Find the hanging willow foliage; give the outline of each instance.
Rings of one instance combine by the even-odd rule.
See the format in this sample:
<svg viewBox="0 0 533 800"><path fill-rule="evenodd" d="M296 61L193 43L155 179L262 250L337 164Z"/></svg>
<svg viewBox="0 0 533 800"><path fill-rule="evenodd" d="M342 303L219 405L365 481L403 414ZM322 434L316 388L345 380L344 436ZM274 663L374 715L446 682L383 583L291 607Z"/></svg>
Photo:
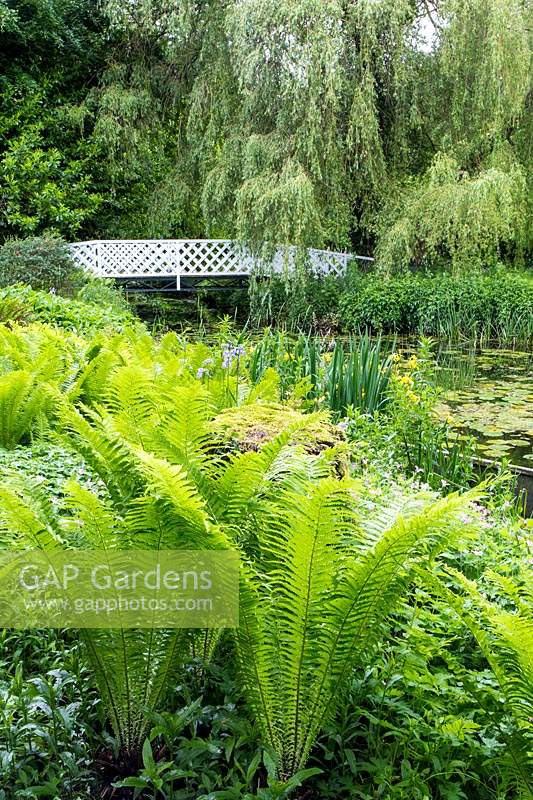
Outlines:
<svg viewBox="0 0 533 800"><path fill-rule="evenodd" d="M486 265L494 265L506 255L512 254L517 265L521 264L526 238L526 182L523 168L517 164L493 157L486 169L472 175L461 169L457 159L439 153L427 174L415 182L411 182L399 196L397 203L382 218L382 229L377 250L378 262L389 271L415 264L429 263L437 266L449 259L454 270L464 267L480 268Z"/></svg>
<svg viewBox="0 0 533 800"><path fill-rule="evenodd" d="M108 0L106 7L118 43L112 68L100 91L96 130L118 165L133 154L152 162L152 194L147 190L147 231L183 226L186 216L207 235L237 237L256 247L277 243L367 250L377 242L377 252L388 267L440 257L451 258L454 264L491 261L503 254L519 258L524 246L526 183L531 171L530 133L531 11L526 0L291 0L197 0L176 4L166 0L143 0L131 5Z"/></svg>

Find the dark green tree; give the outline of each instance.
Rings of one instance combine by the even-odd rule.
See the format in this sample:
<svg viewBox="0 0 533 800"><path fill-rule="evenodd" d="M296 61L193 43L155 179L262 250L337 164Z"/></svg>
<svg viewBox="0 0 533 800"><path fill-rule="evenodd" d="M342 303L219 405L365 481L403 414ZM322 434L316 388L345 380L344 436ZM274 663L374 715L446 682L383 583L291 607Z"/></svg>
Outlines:
<svg viewBox="0 0 533 800"><path fill-rule="evenodd" d="M0 237L32 235L36 233L53 232L69 237L91 228L92 221L103 202L104 192L102 177L95 168L98 162L95 145L83 130L77 109L91 83L97 81L104 64L105 48L103 21L96 3L89 0L1 0L0 5Z"/></svg>

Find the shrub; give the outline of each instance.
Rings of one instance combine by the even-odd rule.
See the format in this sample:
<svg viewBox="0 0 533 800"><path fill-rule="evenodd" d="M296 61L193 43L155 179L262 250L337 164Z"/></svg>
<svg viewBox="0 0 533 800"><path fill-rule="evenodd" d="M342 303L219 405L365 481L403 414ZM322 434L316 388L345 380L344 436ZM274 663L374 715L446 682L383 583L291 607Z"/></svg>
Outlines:
<svg viewBox="0 0 533 800"><path fill-rule="evenodd" d="M339 314L342 327L347 331L368 328L377 332L420 333L450 337L464 335L474 338L497 338L502 340L517 339L526 340L533 336L533 284L526 273L510 272L498 269L486 274L475 271L454 275L447 273L433 275L407 273L392 276L376 273L364 276L356 272L349 274L346 281L346 289L339 300Z"/></svg>
<svg viewBox="0 0 533 800"><path fill-rule="evenodd" d="M62 291L71 291L83 283L83 272L75 266L67 246L63 241L57 238L41 238L37 237L5 242L0 248L0 287L21 283L29 284L34 289L38 289Z"/></svg>
<svg viewBox="0 0 533 800"><path fill-rule="evenodd" d="M4 323L11 323L19 321L38 321L58 326L65 329L81 332L86 332L107 327L112 327L119 330L135 325L136 319L121 296L116 292L111 292L107 286L104 294L97 295L93 293L91 301L82 299L70 298L43 291L34 291L30 287L17 285L0 289L0 320ZM80 298L86 296L80 292Z"/></svg>

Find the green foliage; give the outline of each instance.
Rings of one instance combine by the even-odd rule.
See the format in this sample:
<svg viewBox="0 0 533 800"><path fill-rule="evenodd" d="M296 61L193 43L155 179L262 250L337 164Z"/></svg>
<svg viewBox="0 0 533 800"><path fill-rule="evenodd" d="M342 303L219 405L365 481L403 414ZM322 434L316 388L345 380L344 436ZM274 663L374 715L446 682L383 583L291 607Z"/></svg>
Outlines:
<svg viewBox="0 0 533 800"><path fill-rule="evenodd" d="M12 449L28 437L33 427L41 416L46 416L52 407L53 395L48 386L42 383L40 378L25 370L14 370L0 377L0 446L6 449Z"/></svg>
<svg viewBox="0 0 533 800"><path fill-rule="evenodd" d="M268 403L263 400L227 409L216 416L209 427L216 443L243 451L255 450L278 435L289 425L296 426L294 435L290 440L295 444L299 444L315 453L325 449L340 445L342 438L340 432L332 425L328 414L305 415L293 408L277 403ZM277 384L273 386L277 394Z"/></svg>
<svg viewBox="0 0 533 800"><path fill-rule="evenodd" d="M448 128L445 132L443 119L439 132L443 138L448 137L457 147L458 152L473 160L480 145L482 153L489 150L492 143L498 143L508 127L517 123L523 115L523 122L527 124L527 112L524 106L524 100L529 89L531 33L529 26L527 7L518 0L465 0L452 0L444 7L450 23L439 30L442 46L438 54L437 62L442 71L444 94L448 103Z"/></svg>
<svg viewBox="0 0 533 800"><path fill-rule="evenodd" d="M260 380L268 369L275 369L279 376L279 394L281 400L291 397L302 400L307 407L323 403L336 415L345 415L348 408L356 408L366 413L373 414L387 403L388 388L391 371L391 360L382 353L381 340L372 341L367 333L358 339L352 337L346 344L341 340L328 341L316 336L301 334L296 337L280 332L272 333L268 328L262 338L254 344L249 360L248 369L253 382Z"/></svg>
<svg viewBox="0 0 533 800"><path fill-rule="evenodd" d="M324 331L338 327L338 305L342 290L342 281L332 276L319 277L306 273L290 280L274 275L267 281L258 278L250 283L250 316L254 325L275 324L278 320L283 320L283 326L295 331L313 329Z"/></svg>
<svg viewBox="0 0 533 800"><path fill-rule="evenodd" d="M3 189L3 201L0 213L0 239L55 233L71 239L90 226L105 199L101 191L98 152L93 142L84 135L76 107L103 64L105 37L102 33L100 13L93 3L82 0L30 0L23 2L6 1L10 24L0 31L1 44L0 51L1 94L0 111L0 178Z"/></svg>
<svg viewBox="0 0 533 800"><path fill-rule="evenodd" d="M86 654L120 747L129 758L134 758L144 737L146 725L145 712L158 706L164 693L168 692L170 680L187 651L187 632L178 630L141 631L129 629L97 630L87 629L80 635L86 646ZM132 499L132 475L125 475L122 480L116 477L112 487L103 483L116 501L115 507L72 481L65 486L66 502L81 524L81 529L75 523L67 539L72 546L108 548L130 546L135 533L142 531L144 548L179 548L179 521L189 517L190 509L198 516L198 510L183 480L173 513L167 499L149 501L149 483L141 484L137 502L139 513L126 515L119 491L124 491ZM33 488L33 497L25 498L24 487L11 479L1 491L3 542L25 541L27 546L57 548L65 546L65 539L60 534L61 527L54 510L44 495ZM110 456L122 470L127 466L126 454L115 445L116 452ZM200 523L194 545L209 548L209 544ZM181 483L175 475L174 491ZM95 432L92 436L93 440L99 435Z"/></svg>
<svg viewBox="0 0 533 800"><path fill-rule="evenodd" d="M523 571L522 580L514 581L491 570L483 578L483 582L491 581L514 607L509 609L490 602L477 584L456 571L449 574L457 580L464 596L457 596L438 578L427 579L428 586L438 594L453 608L475 637L497 679L516 724L516 728L508 737L508 771L514 776L520 797L533 798L533 783L531 779L533 764L531 749L533 738L532 724L533 710L533 637L531 579L531 569L527 565ZM444 581L450 575L443 574Z"/></svg>
<svg viewBox="0 0 533 800"><path fill-rule="evenodd" d="M425 176L410 182L394 201L392 208L384 212L379 222L380 234L376 255L378 266L387 271L404 270L412 264L429 268L450 263L454 271L495 266L504 256L517 265L521 265L527 236L526 215L526 180L524 170L518 163L502 167L497 161L471 177L454 158L439 154Z"/></svg>
<svg viewBox="0 0 533 800"><path fill-rule="evenodd" d="M15 475L23 476L47 496L54 507L69 516L70 512L64 486L68 480L74 480L99 496L105 495L105 487L79 456L71 450L46 440L34 442L29 446L6 450L0 449L0 482L5 483Z"/></svg>
<svg viewBox="0 0 533 800"><path fill-rule="evenodd" d="M11 140L2 154L0 162L0 175L3 186L7 187L5 205L0 225L6 232L20 236L30 236L38 234L59 234L75 240L79 233L96 215L103 201L102 195L94 191L89 171L91 167L91 151L85 157L85 163L78 158L67 161L58 147L47 147L42 133L34 128L23 132L20 136Z"/></svg>
<svg viewBox="0 0 533 800"><path fill-rule="evenodd" d="M335 343L327 370L326 383L326 393L329 407L340 415L345 415L349 408L357 408L370 415L374 414L387 403L392 366L390 357L382 358L381 339L373 342L367 333L358 340L350 339L346 349L342 341Z"/></svg>
<svg viewBox="0 0 533 800"><path fill-rule="evenodd" d="M1 418L11 449L0 451L0 509L2 546L73 547L236 548L241 556L241 626L233 634L178 631L87 630L83 634L0 636L0 667L7 663L0 686L0 747L9 791L34 799L39 778L51 798L109 794L113 783L147 797L211 798L280 800L294 795L303 780L318 797L372 800L376 786L393 799L432 797L516 800L515 783L526 780L530 706L530 600L526 591L527 545L508 493L494 489L482 510L471 500L479 495L437 497L470 482L468 452L443 451L448 428L435 424L431 341L423 340L416 356L385 355L381 343L364 336L345 343L268 331L256 342L226 320L207 342L171 332L154 339L142 328L93 332L90 337L38 324L0 328L0 376L8 388ZM114 300L111 287L97 283L84 288L92 302ZM52 397L53 404L29 415L27 397ZM482 645L479 651L449 608L458 611ZM343 414L350 413L336 428L325 408ZM50 674L62 657L69 675ZM470 580L483 586L488 600L481 599ZM22 660L26 674L17 675L13 661ZM97 687L95 694L82 662L88 665ZM495 768L485 776L487 759ZM500 579L489 573L498 564Z"/></svg>
<svg viewBox="0 0 533 800"><path fill-rule="evenodd" d="M79 646L55 631L2 631L0 638L0 662L2 667L0 683L0 759L2 766L1 800L49 798L60 797L76 798L89 797L95 779L90 763L94 749L102 744L96 731L99 727L98 700L91 686L91 678L80 657Z"/></svg>
<svg viewBox="0 0 533 800"><path fill-rule="evenodd" d="M6 242L0 248L0 288L16 284L27 284L35 290L72 291L75 287L83 282L83 274L76 267L64 242L58 239L32 238Z"/></svg>
<svg viewBox="0 0 533 800"><path fill-rule="evenodd" d="M46 430L61 391L67 389L70 369L74 369L75 343L64 341L51 329L11 330L5 327L0 327L1 352L0 371L0 446L6 449L12 449L22 442L26 442L37 429Z"/></svg>
<svg viewBox="0 0 533 800"><path fill-rule="evenodd" d="M66 330L89 333L107 328L119 330L131 327L141 327L141 323L134 317L121 296L115 291L110 291L108 287L102 289L93 285L82 288L76 298L69 298L46 292L33 290L29 287L19 285L0 289L0 317L3 323L11 324L15 322L43 322Z"/></svg>
<svg viewBox="0 0 533 800"><path fill-rule="evenodd" d="M89 0L3 0L1 15L0 175L4 185L0 238L56 232L68 238L211 236L244 239L267 254L277 242L370 252L376 244L383 261L390 269L413 261L434 266L451 257L456 267L502 258L516 263L532 243L524 222L531 207L530 19L527 4L518 0L431 0L387 0L353 3L337 0L255 0L222 4L213 0L176 6L166 0L142 3L134 10L114 0L95 5Z"/></svg>
<svg viewBox="0 0 533 800"><path fill-rule="evenodd" d="M447 338L466 337L476 340L490 339L528 341L533 334L533 287L528 273L508 272L500 269L488 274L470 271L457 275L445 273L436 275L420 274L405 274L390 276L374 273L364 276L354 272L348 277L346 290L339 301L339 314L344 329L350 331L368 327L374 331L407 333L418 332Z"/></svg>
<svg viewBox="0 0 533 800"><path fill-rule="evenodd" d="M189 348L176 337L169 336L156 345L148 336L129 334L117 338L108 348L88 346L73 336L60 348L51 330L36 328L30 336L18 331L3 331L3 349L7 370L3 380L19 383L27 374L13 368L31 350L40 354L32 377L37 390L45 393L52 378L64 389L64 398L54 410L68 445L78 451L100 483L91 490L71 480L66 483L62 503L55 506L37 483L8 475L1 489L2 544L54 549L70 546L112 548L136 545L151 549L225 549L231 543L234 524L244 529L254 493L279 470L298 475L288 444L293 431L307 429L316 421L311 415L292 422L262 453L237 454L222 463L212 454L208 423L219 405L239 399L239 366L226 364L224 375L207 386L195 374L207 351L204 345ZM82 634L88 658L121 750L127 758L135 758L147 731L146 713L157 708L168 690L174 674L187 655L190 635L187 631L86 630ZM8 405L1 416L11 444L28 414L17 416L14 434ZM81 412L67 402L78 401L82 394L87 401L98 402L98 413L81 404ZM81 348L81 365L74 361L76 348Z"/></svg>
<svg viewBox="0 0 533 800"><path fill-rule="evenodd" d="M20 297L14 296L12 292L5 292L0 289L0 324L26 323L30 321L31 313Z"/></svg>
<svg viewBox="0 0 533 800"><path fill-rule="evenodd" d="M413 355L406 361L399 360L391 382L390 402L388 418L381 418L380 422L384 433L388 433L397 455L408 473L416 475L435 489L446 493L475 483L474 464L474 442L467 438L457 438L450 424L450 420L442 421L436 416L435 407L440 393L435 384L434 365L431 340L423 339L419 346L418 355ZM394 359L401 358L395 354Z"/></svg>
<svg viewBox="0 0 533 800"><path fill-rule="evenodd" d="M383 520L374 520L370 530L359 529L354 515L353 486L324 479L312 488L307 484L297 488L289 482L273 500L267 500L268 512L258 525L258 551L242 591L240 625L237 640L245 693L262 732L262 737L276 754L280 775L288 777L304 767L319 730L331 717L338 706L353 668L366 665L382 633L382 623L397 605L407 583L412 563L426 552L434 553L453 542L453 535L461 526L457 513L465 507L465 499L454 497L422 508L420 512L398 516L383 508Z"/></svg>

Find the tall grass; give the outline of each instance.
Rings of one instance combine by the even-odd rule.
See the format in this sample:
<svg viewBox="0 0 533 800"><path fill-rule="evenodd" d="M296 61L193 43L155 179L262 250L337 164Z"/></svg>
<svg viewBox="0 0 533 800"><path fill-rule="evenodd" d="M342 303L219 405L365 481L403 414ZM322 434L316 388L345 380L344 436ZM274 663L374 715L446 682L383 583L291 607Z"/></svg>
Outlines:
<svg viewBox="0 0 533 800"><path fill-rule="evenodd" d="M492 310L488 308L486 318L480 319L476 311L469 311L465 308L459 309L451 303L437 311L432 326L422 321L419 331L424 332L428 330L439 338L448 341L467 341L478 346L486 345L491 342L510 344L529 343L533 338L533 316L528 309L519 310L513 309L498 309L496 316Z"/></svg>
<svg viewBox="0 0 533 800"><path fill-rule="evenodd" d="M420 426L418 431L412 432L410 436L403 435L403 451L408 471L417 474L433 488L442 491L446 494L450 491L455 491L476 482L474 478L474 443L472 439L451 439L448 427L444 424L433 426Z"/></svg>

